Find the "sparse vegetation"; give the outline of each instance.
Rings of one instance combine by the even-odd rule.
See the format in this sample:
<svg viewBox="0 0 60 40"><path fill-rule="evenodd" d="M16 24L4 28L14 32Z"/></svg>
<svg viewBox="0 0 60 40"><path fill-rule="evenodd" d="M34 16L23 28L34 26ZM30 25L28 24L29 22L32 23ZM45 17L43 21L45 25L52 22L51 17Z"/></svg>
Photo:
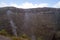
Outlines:
<svg viewBox="0 0 60 40"><path fill-rule="evenodd" d="M12 38L11 36L12 40L30 40L30 38L25 34L21 35L23 36L18 37L12 36Z"/></svg>
<svg viewBox="0 0 60 40"><path fill-rule="evenodd" d="M3 30L0 30L0 35L6 36L10 36L6 30L5 29L1 29Z"/></svg>
<svg viewBox="0 0 60 40"><path fill-rule="evenodd" d="M1 29L3 30L0 30L0 35L7 37L7 36L11 38L13 40L30 40L26 34L21 35L23 36L17 37L9 35L7 31L5 29Z"/></svg>

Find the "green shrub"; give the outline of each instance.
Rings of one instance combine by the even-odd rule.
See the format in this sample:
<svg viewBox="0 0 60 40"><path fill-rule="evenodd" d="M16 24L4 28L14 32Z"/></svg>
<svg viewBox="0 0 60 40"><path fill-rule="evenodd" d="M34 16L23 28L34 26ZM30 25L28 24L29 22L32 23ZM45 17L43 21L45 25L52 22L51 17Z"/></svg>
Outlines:
<svg viewBox="0 0 60 40"><path fill-rule="evenodd" d="M1 29L3 30L0 30L0 35L6 36L10 36L9 35L5 29Z"/></svg>

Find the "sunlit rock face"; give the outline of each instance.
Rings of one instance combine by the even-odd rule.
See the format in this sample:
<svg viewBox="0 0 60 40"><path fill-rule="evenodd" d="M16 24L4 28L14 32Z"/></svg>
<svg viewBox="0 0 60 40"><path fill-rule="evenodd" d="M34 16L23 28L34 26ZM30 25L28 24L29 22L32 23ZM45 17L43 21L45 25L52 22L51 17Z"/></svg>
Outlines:
<svg viewBox="0 0 60 40"><path fill-rule="evenodd" d="M0 29L3 29L3 28L6 29L10 34L14 34L12 33L13 31L12 31L12 26L11 25L15 26L16 27L16 31L18 35L22 35L22 34L25 34L28 35L29 37L31 37L32 40L35 40L36 37L38 38L38 37L41 37L43 40L51 40L52 37L53 37L53 35L55 32L60 31L60 9L57 8L32 8L32 9L19 9L14 7L5 7L5 8L0 8L0 26L1 28ZM9 16L11 18L13 24L10 23L10 19L8 18L7 13L8 10L10 10L11 12L14 12L10 14L10 16ZM43 38L44 38L44 39Z"/></svg>

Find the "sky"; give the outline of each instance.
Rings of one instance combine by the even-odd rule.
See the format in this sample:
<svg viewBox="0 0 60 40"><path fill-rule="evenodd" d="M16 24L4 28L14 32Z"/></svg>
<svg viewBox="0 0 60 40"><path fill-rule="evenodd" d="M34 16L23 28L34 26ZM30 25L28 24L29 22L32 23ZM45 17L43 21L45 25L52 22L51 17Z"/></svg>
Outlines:
<svg viewBox="0 0 60 40"><path fill-rule="evenodd" d="M27 9L30 8L34 8L41 7L39 8L47 7L60 8L60 0L0 0L0 7L13 6L14 7Z"/></svg>

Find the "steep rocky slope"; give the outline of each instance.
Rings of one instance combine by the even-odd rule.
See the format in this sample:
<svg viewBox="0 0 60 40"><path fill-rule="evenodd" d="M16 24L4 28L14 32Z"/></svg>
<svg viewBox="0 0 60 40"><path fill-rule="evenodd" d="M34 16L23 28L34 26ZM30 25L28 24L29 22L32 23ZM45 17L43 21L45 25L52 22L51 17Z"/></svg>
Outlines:
<svg viewBox="0 0 60 40"><path fill-rule="evenodd" d="M14 29L15 31L14 32L16 32L18 35L27 34L29 37L32 37L33 36L33 38L40 37L44 38L44 40L51 40L51 39L54 33L56 33L57 31L60 31L60 9L59 8L32 8L32 9L21 9L21 8L19 9L19 8L15 8L15 7L4 7L4 8L0 8L0 31L1 29L6 29L8 31L8 33L10 33L11 35L14 34L12 30ZM7 15L7 12L9 10L11 13ZM11 18L12 22L10 21ZM15 28L13 26L16 26ZM12 26L12 25L14 25ZM10 15L10 16L9 16Z"/></svg>

